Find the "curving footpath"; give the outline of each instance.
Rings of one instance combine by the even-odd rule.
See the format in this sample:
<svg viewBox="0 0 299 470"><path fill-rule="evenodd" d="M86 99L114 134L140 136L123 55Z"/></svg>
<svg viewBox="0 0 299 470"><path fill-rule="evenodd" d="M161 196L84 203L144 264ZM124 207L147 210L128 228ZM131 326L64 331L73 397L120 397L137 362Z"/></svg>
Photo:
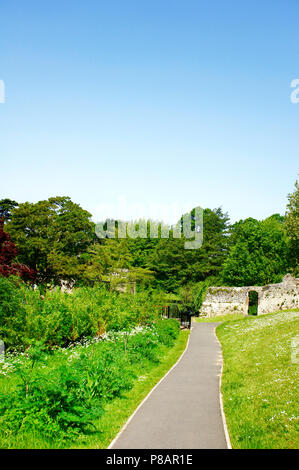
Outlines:
<svg viewBox="0 0 299 470"><path fill-rule="evenodd" d="M123 429L109 446L110 449L223 449L228 448L221 411L219 386L222 364L222 357L221 348L215 334L215 327L220 323L199 323L193 322L188 347L177 364L148 396L132 416Z"/></svg>

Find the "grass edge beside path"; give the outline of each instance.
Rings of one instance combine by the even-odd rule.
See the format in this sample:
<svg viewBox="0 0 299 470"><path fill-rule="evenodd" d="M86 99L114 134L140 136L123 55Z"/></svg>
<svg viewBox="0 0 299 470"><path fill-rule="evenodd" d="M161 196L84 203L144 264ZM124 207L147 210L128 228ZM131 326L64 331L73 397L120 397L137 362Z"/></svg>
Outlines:
<svg viewBox="0 0 299 470"><path fill-rule="evenodd" d="M194 321L198 323L212 323L225 322L230 321L241 320L245 318L244 314L237 313L237 314L217 315L218 316L208 317L204 316L194 317Z"/></svg>
<svg viewBox="0 0 299 470"><path fill-rule="evenodd" d="M223 368L221 382L221 390L226 421L231 442L233 448L250 449L272 449L297 448L299 444L296 423L298 424L298 396L296 396L296 379L298 372L298 364L291 363L291 340L296 334L298 326L298 309L287 311L282 311L260 316L246 317L239 321L224 322L216 328L216 335L221 345L223 357Z"/></svg>
<svg viewBox="0 0 299 470"><path fill-rule="evenodd" d="M84 440L81 445L77 443L70 448L106 449L117 435L140 404L153 388L166 374L176 363L184 352L186 348L190 332L189 330L182 330L175 342L174 346L168 351L161 361L158 366L154 367L147 375L145 379L137 382L132 389L123 396L115 399L106 406L104 414L99 423L99 428L102 434L100 438L98 433Z"/></svg>

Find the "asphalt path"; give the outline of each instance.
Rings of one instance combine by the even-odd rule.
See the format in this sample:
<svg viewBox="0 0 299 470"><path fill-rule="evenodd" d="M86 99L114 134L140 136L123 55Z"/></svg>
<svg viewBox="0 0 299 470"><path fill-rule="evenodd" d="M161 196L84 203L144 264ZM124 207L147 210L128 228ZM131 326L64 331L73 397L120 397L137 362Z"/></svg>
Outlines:
<svg viewBox="0 0 299 470"><path fill-rule="evenodd" d="M193 322L187 349L177 364L152 392L135 413L124 428L109 447L113 449L226 449L227 445L220 405L220 397L219 382L222 364L221 348L215 334L215 328L220 323L199 323Z"/></svg>

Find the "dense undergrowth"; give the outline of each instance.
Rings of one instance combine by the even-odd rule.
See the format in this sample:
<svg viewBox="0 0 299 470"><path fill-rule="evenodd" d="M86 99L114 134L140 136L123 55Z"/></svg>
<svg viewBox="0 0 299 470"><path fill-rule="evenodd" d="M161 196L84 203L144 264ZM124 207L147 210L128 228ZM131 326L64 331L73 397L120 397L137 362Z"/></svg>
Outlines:
<svg viewBox="0 0 299 470"><path fill-rule="evenodd" d="M33 340L41 340L50 347L57 346L65 346L82 338L100 336L107 331L129 330L135 326L150 324L159 317L161 310L161 300L158 293L150 295L145 292L137 292L136 295L124 294L109 290L104 287L83 287L74 289L72 294L62 292L58 290L46 290L43 296L38 289L35 290L28 286L17 278L7 279L0 276L0 339L5 342L6 350L18 349L23 351L30 346Z"/></svg>
<svg viewBox="0 0 299 470"><path fill-rule="evenodd" d="M0 339L6 344L5 360L0 363L0 447L66 447L81 438L96 432L105 410L106 405L130 390L145 370L150 370L158 365L179 335L179 324L177 320L161 320L161 298L155 293L138 292L134 295L121 293L102 287L83 287L74 289L72 293L65 293L58 290L46 290L42 292L27 285L19 279L0 277Z"/></svg>
<svg viewBox="0 0 299 470"><path fill-rule="evenodd" d="M91 435L99 431L99 426L107 404L120 397L133 387L145 371L157 366L174 343L179 334L179 323L175 320L157 320L150 326L136 328L128 332L110 332L100 340L86 341L81 344L50 350L37 340L25 353L8 355L0 367L0 448L41 447L67 447L78 440Z"/></svg>

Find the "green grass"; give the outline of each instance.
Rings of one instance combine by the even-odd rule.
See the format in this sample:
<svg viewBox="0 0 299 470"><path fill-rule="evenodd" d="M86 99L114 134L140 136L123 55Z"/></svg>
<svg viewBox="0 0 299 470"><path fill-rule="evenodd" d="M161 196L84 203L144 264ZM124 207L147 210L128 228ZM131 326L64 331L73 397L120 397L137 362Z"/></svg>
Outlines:
<svg viewBox="0 0 299 470"><path fill-rule="evenodd" d="M237 314L239 313L235 314L219 315L218 316L212 317L194 317L194 319L195 321L200 323L211 322L224 322L237 320L242 319L244 319L244 315L242 314Z"/></svg>
<svg viewBox="0 0 299 470"><path fill-rule="evenodd" d="M217 328L216 333L223 347L224 365L222 381L222 390L224 405L224 411L233 448L254 448L258 449L281 448L298 448L299 444L298 409L298 374L299 364L294 363L291 358L292 348L292 340L298 335L299 327L299 309L288 312L282 312L254 317L246 317L239 321L225 322Z"/></svg>

